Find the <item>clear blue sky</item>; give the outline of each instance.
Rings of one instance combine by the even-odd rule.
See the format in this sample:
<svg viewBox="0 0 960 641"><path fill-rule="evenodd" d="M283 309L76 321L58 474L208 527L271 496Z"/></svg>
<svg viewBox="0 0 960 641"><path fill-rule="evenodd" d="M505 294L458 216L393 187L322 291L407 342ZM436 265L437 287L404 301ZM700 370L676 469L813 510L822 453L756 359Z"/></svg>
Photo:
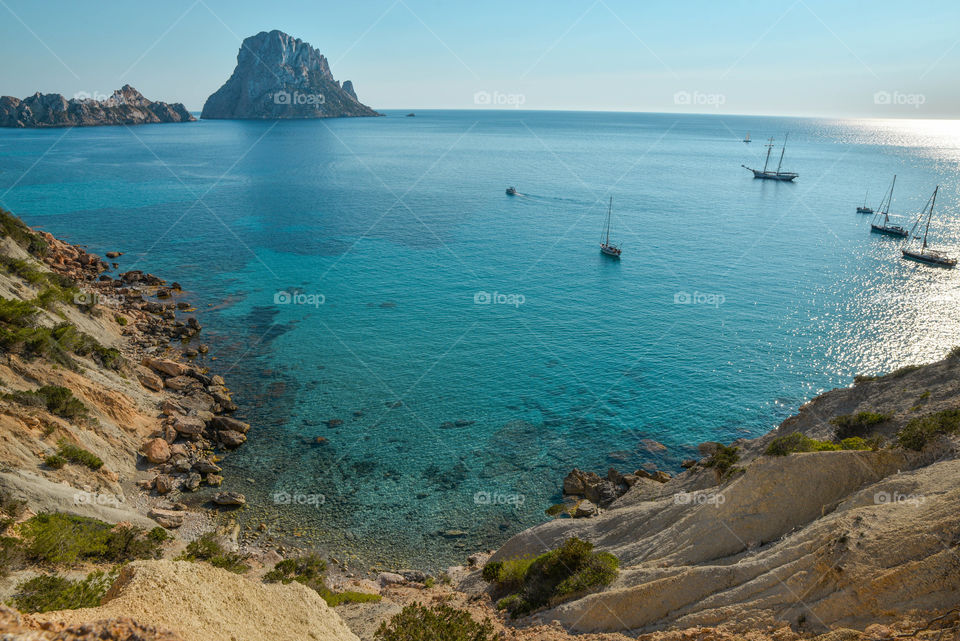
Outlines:
<svg viewBox="0 0 960 641"><path fill-rule="evenodd" d="M484 91L504 106L522 102L522 108L897 117L960 117L960 3L953 1L822 1L748 2L743 0L654 2L631 0L490 0L470 3L435 0L274 1L198 0L134 1L0 0L0 94L23 97L37 91L107 93L127 82L152 99L180 101L195 111L229 77L241 39L263 30L280 29L310 42L329 58L335 78L353 80L362 101L376 108L476 108L474 95Z"/></svg>

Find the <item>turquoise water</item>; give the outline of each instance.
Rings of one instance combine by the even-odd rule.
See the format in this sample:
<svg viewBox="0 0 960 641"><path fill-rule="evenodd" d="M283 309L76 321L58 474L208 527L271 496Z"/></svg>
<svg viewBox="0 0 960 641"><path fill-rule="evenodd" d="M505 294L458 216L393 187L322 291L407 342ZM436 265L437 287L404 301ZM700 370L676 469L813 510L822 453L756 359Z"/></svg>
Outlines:
<svg viewBox="0 0 960 641"><path fill-rule="evenodd" d="M873 373L937 358L959 342L957 272L901 261L898 241L869 233L869 217L853 213L868 188L874 206L897 172L893 211L910 222L938 183L942 185L931 233L935 243L960 255L960 128L953 122L857 121L654 114L436 111L404 117L275 123L212 121L192 124L40 131L0 130L0 203L29 222L99 252L125 250L120 269L144 269L182 283L199 305L205 336L254 429L249 444L227 459L233 485L270 509L249 511L247 519L268 524L267 536L302 529L308 539L361 560L432 567L461 559L465 551L495 546L513 532L541 521L570 467L630 470L646 465L675 471L703 439L728 441L765 432L821 390L849 384L854 373ZM795 185L755 181L740 165L763 165L763 138L791 133L784 168L801 174ZM598 254L608 196L614 196L613 236L625 248L619 263ZM515 184L522 196L506 197L506 186Z"/></svg>

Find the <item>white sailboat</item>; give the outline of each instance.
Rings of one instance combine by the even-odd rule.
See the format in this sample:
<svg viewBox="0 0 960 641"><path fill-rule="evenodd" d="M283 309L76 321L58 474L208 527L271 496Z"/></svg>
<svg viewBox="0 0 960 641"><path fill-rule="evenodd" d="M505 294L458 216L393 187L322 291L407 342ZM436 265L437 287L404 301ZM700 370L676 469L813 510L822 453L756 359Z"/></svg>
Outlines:
<svg viewBox="0 0 960 641"><path fill-rule="evenodd" d="M768 150L763 170L757 170L743 165L741 166L753 172L754 178L790 182L797 178L798 174L794 172L785 172L781 171L782 163L785 151L786 137L783 146L778 166L775 172L767 170L774 140L771 136L766 146Z"/></svg>
<svg viewBox="0 0 960 641"><path fill-rule="evenodd" d="M873 214L874 212L873 208L867 206L867 200L869 192L868 189L866 193L865 191L865 196L863 205L857 207L856 212L862 214Z"/></svg>
<svg viewBox="0 0 960 641"><path fill-rule="evenodd" d="M612 215L612 195L610 198L608 209L608 213L604 230L604 236L601 243L600 248L601 253L619 259L621 255L621 247L610 243L610 231Z"/></svg>
<svg viewBox="0 0 960 641"><path fill-rule="evenodd" d="M910 234L904 227L890 223L889 218L889 209L891 205L896 178L895 174L891 186L880 205L879 209L871 224L871 231L888 235L899 237L906 237ZM881 214L883 217L883 223L879 222Z"/></svg>
<svg viewBox="0 0 960 641"><path fill-rule="evenodd" d="M904 258L941 266L954 268L957 264L957 259L950 257L939 251L935 250L929 248L927 242L928 233L937 194L939 189L938 185L914 226L914 231L923 219L923 214L927 213L927 218L923 236L922 244L919 250L915 250L907 248L901 250Z"/></svg>
<svg viewBox="0 0 960 641"><path fill-rule="evenodd" d="M744 143L750 143L751 141L750 134L749 130L746 134L745 138L743 140Z"/></svg>

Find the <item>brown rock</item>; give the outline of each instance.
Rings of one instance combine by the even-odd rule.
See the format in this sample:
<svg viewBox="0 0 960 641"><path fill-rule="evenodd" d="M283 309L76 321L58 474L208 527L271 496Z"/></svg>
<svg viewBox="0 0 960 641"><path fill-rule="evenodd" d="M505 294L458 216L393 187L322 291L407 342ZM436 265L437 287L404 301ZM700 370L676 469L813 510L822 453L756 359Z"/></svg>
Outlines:
<svg viewBox="0 0 960 641"><path fill-rule="evenodd" d="M218 487L223 483L224 478L220 475L211 473L207 475L206 480L207 485L211 486Z"/></svg>
<svg viewBox="0 0 960 641"><path fill-rule="evenodd" d="M204 429L205 425L199 418L187 416L179 416L174 422L173 426L177 433L189 436L195 436L200 434Z"/></svg>
<svg viewBox="0 0 960 641"><path fill-rule="evenodd" d="M175 480L170 476L166 474L161 474L154 478L153 484L155 491L159 494L166 494L173 490L175 486Z"/></svg>
<svg viewBox="0 0 960 641"><path fill-rule="evenodd" d="M164 359L147 357L143 359L142 364L152 369L157 372L171 376L181 376L187 372L187 366L168 359Z"/></svg>
<svg viewBox="0 0 960 641"><path fill-rule="evenodd" d="M185 512L181 511L160 509L161 508L153 508L147 513L148 517L152 519L165 528L178 528L183 524Z"/></svg>
<svg viewBox="0 0 960 641"><path fill-rule="evenodd" d="M250 424L231 417L223 416L214 416L211 420L211 426L216 429L221 430L226 430L238 432L245 434L250 430Z"/></svg>
<svg viewBox="0 0 960 641"><path fill-rule="evenodd" d="M236 431L230 430L225 430L217 432L217 438L225 447L237 447L245 442L247 439L246 435Z"/></svg>
<svg viewBox="0 0 960 641"><path fill-rule="evenodd" d="M244 505L246 502L245 496L241 493L228 491L218 493L212 498L215 504L229 506L236 505L234 506Z"/></svg>
<svg viewBox="0 0 960 641"><path fill-rule="evenodd" d="M163 463L170 459L171 453L170 445L163 438L153 438L142 445L141 451L146 458L152 463L157 464Z"/></svg>
<svg viewBox="0 0 960 641"><path fill-rule="evenodd" d="M188 376L176 376L165 379L164 384L167 388L179 391L184 390L195 384L194 379Z"/></svg>
<svg viewBox="0 0 960 641"><path fill-rule="evenodd" d="M164 381L157 375L149 370L144 369L137 372L137 375L140 382L144 387L153 391L161 391L164 387Z"/></svg>

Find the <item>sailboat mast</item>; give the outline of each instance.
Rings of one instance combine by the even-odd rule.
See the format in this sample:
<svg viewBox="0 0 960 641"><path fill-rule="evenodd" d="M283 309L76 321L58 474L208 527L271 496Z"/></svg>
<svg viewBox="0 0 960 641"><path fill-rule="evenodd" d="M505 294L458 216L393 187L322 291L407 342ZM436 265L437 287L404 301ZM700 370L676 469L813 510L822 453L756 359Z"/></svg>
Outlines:
<svg viewBox="0 0 960 641"><path fill-rule="evenodd" d="M895 187L896 175L894 175L893 179L887 198L886 205L883 210L885 218L885 224L888 220L889 209L892 203L892 195Z"/></svg>
<svg viewBox="0 0 960 641"><path fill-rule="evenodd" d="M927 245L927 236L929 229L931 219L936 197L939 188L939 184L935 189L934 193L932 197L926 226L923 241L922 249L926 249Z"/></svg>
<svg viewBox="0 0 960 641"><path fill-rule="evenodd" d="M608 215L606 227L606 235L605 244L609 245L610 228L612 212L612 195L609 201L608 211Z"/></svg>
<svg viewBox="0 0 960 641"><path fill-rule="evenodd" d="M763 172L766 173L768 164L773 145L773 138L771 137L768 142L767 149L768 149L765 163Z"/></svg>
<svg viewBox="0 0 960 641"><path fill-rule="evenodd" d="M782 161L784 156L785 151L785 147L788 136L788 134L786 134L781 154L779 164L778 162L777 174L779 174L782 165Z"/></svg>

